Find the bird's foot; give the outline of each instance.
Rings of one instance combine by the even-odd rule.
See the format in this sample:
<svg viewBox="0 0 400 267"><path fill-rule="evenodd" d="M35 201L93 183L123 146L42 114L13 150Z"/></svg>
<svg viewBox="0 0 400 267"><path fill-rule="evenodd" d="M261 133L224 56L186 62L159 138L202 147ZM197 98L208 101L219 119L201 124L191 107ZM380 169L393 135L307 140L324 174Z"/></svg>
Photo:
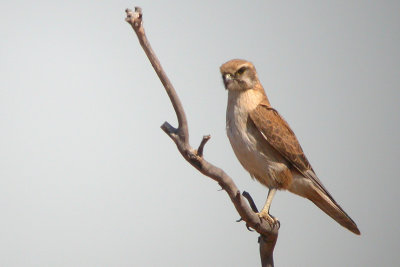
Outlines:
<svg viewBox="0 0 400 267"><path fill-rule="evenodd" d="M273 227L277 225L279 226L280 224L278 218L275 217L271 215L267 212L263 211L260 212L256 214L261 218L259 219L263 219L267 221L271 227Z"/></svg>

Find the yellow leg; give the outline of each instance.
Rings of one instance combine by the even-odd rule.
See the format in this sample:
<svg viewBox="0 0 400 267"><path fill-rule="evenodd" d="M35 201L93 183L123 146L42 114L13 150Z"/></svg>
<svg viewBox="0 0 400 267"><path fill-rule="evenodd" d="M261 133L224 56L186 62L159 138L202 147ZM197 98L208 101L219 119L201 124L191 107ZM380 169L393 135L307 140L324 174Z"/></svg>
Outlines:
<svg viewBox="0 0 400 267"><path fill-rule="evenodd" d="M272 200L277 190L276 188L272 188L271 190L270 188L268 194L267 199L263 208L261 212L261 213L265 213L269 214L270 204L271 206Z"/></svg>
<svg viewBox="0 0 400 267"><path fill-rule="evenodd" d="M258 214L261 217L265 219L270 223L275 224L277 220L277 219L272 217L269 213L270 205L271 207L272 200L277 190L276 188L270 188L268 194L267 199L263 208Z"/></svg>

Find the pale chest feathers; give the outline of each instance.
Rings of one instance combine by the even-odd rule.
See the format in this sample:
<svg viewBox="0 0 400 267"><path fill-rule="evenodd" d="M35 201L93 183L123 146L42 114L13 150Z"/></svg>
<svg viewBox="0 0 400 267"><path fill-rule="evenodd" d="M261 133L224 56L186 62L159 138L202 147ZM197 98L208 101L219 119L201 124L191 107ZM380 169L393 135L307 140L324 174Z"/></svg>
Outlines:
<svg viewBox="0 0 400 267"><path fill-rule="evenodd" d="M255 109L264 98L262 93L252 90L245 91L229 91L226 118L226 126L227 134L235 154L242 165L249 173L261 183L270 188L286 188L291 179L291 175L286 161L276 150L272 148L255 126L250 120L249 113Z"/></svg>

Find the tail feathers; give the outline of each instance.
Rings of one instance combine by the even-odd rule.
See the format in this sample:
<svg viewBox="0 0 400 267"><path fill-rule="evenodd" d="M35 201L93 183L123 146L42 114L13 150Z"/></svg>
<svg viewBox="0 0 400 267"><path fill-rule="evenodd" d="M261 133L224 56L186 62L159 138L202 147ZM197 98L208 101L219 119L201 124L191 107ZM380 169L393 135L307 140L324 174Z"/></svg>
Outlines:
<svg viewBox="0 0 400 267"><path fill-rule="evenodd" d="M323 211L341 225L349 230L355 234L360 235L360 232L356 224L350 217L335 201L328 192L327 194L322 190L313 184L313 190L308 190L308 194L305 196L309 199Z"/></svg>

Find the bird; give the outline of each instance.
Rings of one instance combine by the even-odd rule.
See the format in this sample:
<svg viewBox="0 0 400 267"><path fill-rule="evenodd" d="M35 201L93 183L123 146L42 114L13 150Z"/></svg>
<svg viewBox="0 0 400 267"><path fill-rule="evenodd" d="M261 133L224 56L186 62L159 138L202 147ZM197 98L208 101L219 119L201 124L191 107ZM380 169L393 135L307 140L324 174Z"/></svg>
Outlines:
<svg viewBox="0 0 400 267"><path fill-rule="evenodd" d="M258 213L259 217L264 219L271 224L275 224L279 221L269 213L272 200L277 190L285 190L310 200L323 211L341 225L359 236L360 232L356 224L334 199L319 179L305 155L294 133L286 121L270 103L263 87L259 80L255 67L251 62L240 59L233 59L221 65L220 70L225 88L228 92L228 100L226 114L226 130L229 141L238 160L251 177L269 189L267 198L263 209Z"/></svg>

